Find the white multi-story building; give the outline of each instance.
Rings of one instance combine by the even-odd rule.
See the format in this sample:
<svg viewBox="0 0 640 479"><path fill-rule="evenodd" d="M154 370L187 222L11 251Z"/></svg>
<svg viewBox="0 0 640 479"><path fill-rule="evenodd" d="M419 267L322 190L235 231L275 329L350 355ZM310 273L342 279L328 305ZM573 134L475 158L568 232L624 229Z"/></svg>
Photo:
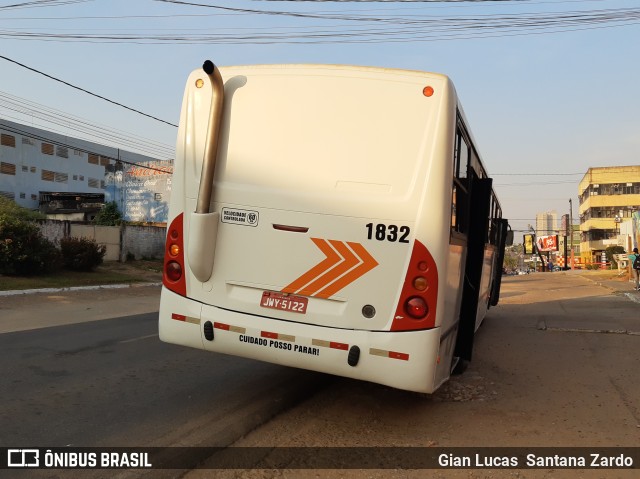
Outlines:
<svg viewBox="0 0 640 479"><path fill-rule="evenodd" d="M172 160L161 161L147 156L102 145L9 121L0 118L0 195L16 201L19 205L32 209L43 209L43 205L54 202L68 207L69 196L62 193L82 194L91 199L90 203L95 203L101 198L102 202L115 200L126 220L166 222L166 207L170 192L170 176L173 164ZM140 170L148 170L151 174L143 175ZM147 181L138 181L141 176ZM155 181L147 180L150 175Z"/></svg>
<svg viewBox="0 0 640 479"><path fill-rule="evenodd" d="M536 234L539 238L539 236L544 236L558 234L557 211L549 211L551 212L537 213L536 216Z"/></svg>

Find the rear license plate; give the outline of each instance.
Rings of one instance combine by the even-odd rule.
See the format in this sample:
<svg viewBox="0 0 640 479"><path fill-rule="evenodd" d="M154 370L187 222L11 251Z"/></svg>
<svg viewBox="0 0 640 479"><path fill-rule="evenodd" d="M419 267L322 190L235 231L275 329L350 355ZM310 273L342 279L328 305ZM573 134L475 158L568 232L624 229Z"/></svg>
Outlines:
<svg viewBox="0 0 640 479"><path fill-rule="evenodd" d="M304 297L287 295L282 293L266 291L264 291L261 299L260 306L262 307L304 314L306 313L308 298Z"/></svg>

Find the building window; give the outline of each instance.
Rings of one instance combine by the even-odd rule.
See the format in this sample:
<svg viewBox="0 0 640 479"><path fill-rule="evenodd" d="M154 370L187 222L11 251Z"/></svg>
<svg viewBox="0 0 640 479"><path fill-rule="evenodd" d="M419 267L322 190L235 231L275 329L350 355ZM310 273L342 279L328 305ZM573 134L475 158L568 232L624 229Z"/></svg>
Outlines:
<svg viewBox="0 0 640 479"><path fill-rule="evenodd" d="M20 199L26 199L26 194L24 193L20 193Z"/></svg>
<svg viewBox="0 0 640 479"><path fill-rule="evenodd" d="M68 181L68 175L69 174L56 172L55 175L55 182L62 183L67 183Z"/></svg>
<svg viewBox="0 0 640 479"><path fill-rule="evenodd" d="M88 181L88 186L92 188L100 188L100 180L92 178L89 178Z"/></svg>
<svg viewBox="0 0 640 479"><path fill-rule="evenodd" d="M0 142L2 146L6 146L15 148L15 137L11 135L5 134L1 134L0 138L2 138Z"/></svg>
<svg viewBox="0 0 640 479"><path fill-rule="evenodd" d="M74 156L78 156L82 157L83 156L83 152L78 150L73 150L73 152Z"/></svg>
<svg viewBox="0 0 640 479"><path fill-rule="evenodd" d="M66 147L58 146L56 148L56 156L63 158L68 158L68 150Z"/></svg>
<svg viewBox="0 0 640 479"><path fill-rule="evenodd" d="M108 166L110 163L110 158L106 157L100 156L100 165L103 166Z"/></svg>
<svg viewBox="0 0 640 479"><path fill-rule="evenodd" d="M84 179L85 179L83 175L79 175L78 180L80 181L84 181Z"/></svg>
<svg viewBox="0 0 640 479"><path fill-rule="evenodd" d="M99 156L95 154L91 153L89 153L88 158L88 163L98 165L99 163Z"/></svg>
<svg viewBox="0 0 640 479"><path fill-rule="evenodd" d="M27 137L22 137L22 144L25 145L35 146L36 145L36 141L34 139Z"/></svg>
<svg viewBox="0 0 640 479"><path fill-rule="evenodd" d="M32 167L34 166L30 167L30 172L32 173L36 173L37 169L36 171L36 167Z"/></svg>
<svg viewBox="0 0 640 479"><path fill-rule="evenodd" d="M41 173L41 179L44 181L55 181L55 172L47 170L42 170Z"/></svg>
<svg viewBox="0 0 640 479"><path fill-rule="evenodd" d="M6 192L0 191L0 196L4 197L10 200L14 200L15 198L15 193L11 192Z"/></svg>
<svg viewBox="0 0 640 479"><path fill-rule="evenodd" d="M16 175L16 165L11 163L1 162L0 165L0 173L8 175Z"/></svg>
<svg viewBox="0 0 640 479"><path fill-rule="evenodd" d="M36 194L31 194L31 200L37 200L38 198Z"/></svg>
<svg viewBox="0 0 640 479"><path fill-rule="evenodd" d="M24 172L28 173L29 169L29 167L25 165L23 165L22 168L22 172Z"/></svg>
<svg viewBox="0 0 640 479"><path fill-rule="evenodd" d="M76 181L78 180L78 175L73 175L73 180Z"/></svg>
<svg viewBox="0 0 640 479"><path fill-rule="evenodd" d="M53 144L45 143L43 142L41 145L41 150L42 154L49 155L54 155L54 148Z"/></svg>

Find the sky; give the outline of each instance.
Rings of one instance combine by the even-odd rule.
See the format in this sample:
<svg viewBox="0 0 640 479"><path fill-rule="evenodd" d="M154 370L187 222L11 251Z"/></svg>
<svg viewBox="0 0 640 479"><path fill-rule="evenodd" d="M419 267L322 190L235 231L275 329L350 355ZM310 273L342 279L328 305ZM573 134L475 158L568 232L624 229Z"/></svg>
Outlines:
<svg viewBox="0 0 640 479"><path fill-rule="evenodd" d="M181 101L187 76L208 58L218 65L301 63L349 64L430 71L446 74L453 80L484 163L494 183L504 214L517 234L535 223L535 213L555 210L559 216L569 213L569 199L573 200L573 221L578 219L578 184L589 167L640 165L640 60L640 0L365 1L173 0L0 0L0 117L164 159L173 158ZM21 64L162 120L136 113L46 77L13 62Z"/></svg>

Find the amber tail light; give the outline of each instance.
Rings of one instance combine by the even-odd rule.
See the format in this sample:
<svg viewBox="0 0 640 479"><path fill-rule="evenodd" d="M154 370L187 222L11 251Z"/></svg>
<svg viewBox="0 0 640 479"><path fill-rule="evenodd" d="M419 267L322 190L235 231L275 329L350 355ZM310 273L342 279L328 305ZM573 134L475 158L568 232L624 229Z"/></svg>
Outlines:
<svg viewBox="0 0 640 479"><path fill-rule="evenodd" d="M168 230L164 256L163 283L165 287L174 292L186 297L186 286L184 262L184 238L183 215L182 213L171 222Z"/></svg>

